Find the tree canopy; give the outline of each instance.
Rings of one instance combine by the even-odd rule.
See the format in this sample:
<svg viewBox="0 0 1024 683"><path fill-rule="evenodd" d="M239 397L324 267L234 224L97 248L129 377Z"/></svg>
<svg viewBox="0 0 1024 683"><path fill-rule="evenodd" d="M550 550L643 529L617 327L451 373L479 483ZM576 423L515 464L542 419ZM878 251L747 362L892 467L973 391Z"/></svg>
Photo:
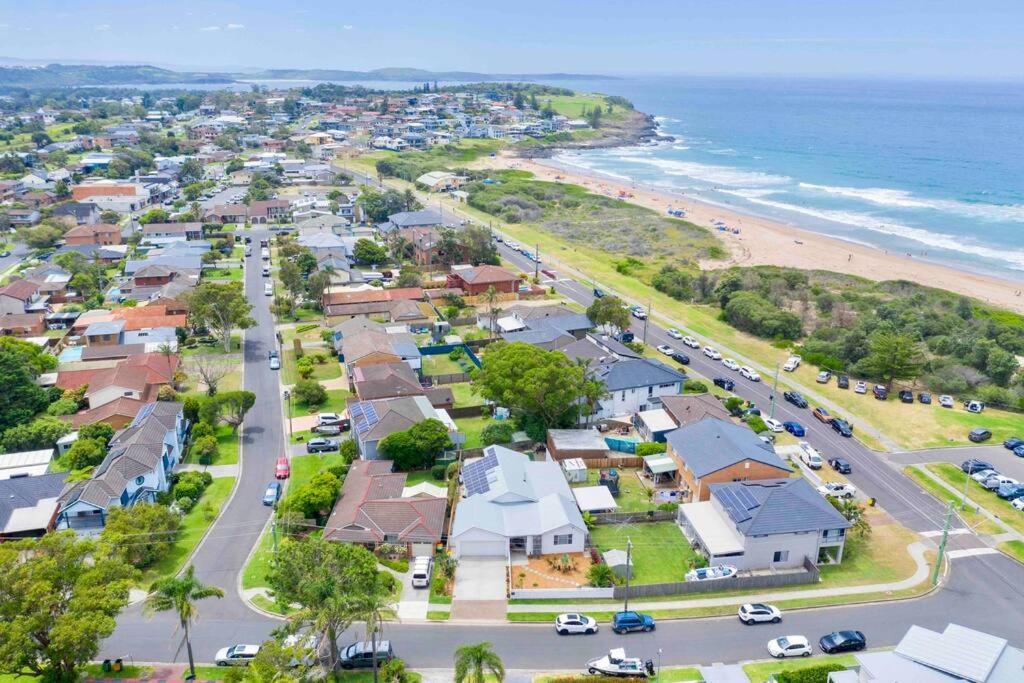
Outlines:
<svg viewBox="0 0 1024 683"><path fill-rule="evenodd" d="M188 295L189 313L194 323L208 327L220 337L225 352L231 352L230 339L234 329L246 329L256 324L250 314L253 306L246 300L242 283L238 282L221 283L209 282L200 285Z"/></svg>
<svg viewBox="0 0 1024 683"><path fill-rule="evenodd" d="M437 419L429 419L417 423L406 430L390 434L380 441L378 449L385 457L394 461L396 470L404 471L426 468L434 464L435 459L447 448L451 446L451 442L447 427Z"/></svg>
<svg viewBox="0 0 1024 683"><path fill-rule="evenodd" d="M627 330L630 325L630 313L620 298L613 296L607 296L600 298L596 298L587 309L586 314L595 325L608 326L620 331Z"/></svg>

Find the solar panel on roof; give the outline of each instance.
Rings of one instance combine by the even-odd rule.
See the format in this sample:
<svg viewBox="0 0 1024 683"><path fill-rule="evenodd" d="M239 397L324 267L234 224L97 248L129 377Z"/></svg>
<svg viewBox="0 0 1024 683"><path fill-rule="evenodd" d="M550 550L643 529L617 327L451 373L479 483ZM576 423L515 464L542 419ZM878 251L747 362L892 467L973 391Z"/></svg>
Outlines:
<svg viewBox="0 0 1024 683"><path fill-rule="evenodd" d="M747 508L737 496L734 490L726 488L718 491L717 496L725 509L734 522L738 524L751 518Z"/></svg>
<svg viewBox="0 0 1024 683"><path fill-rule="evenodd" d="M742 487L732 490L738 499L745 507L748 511L759 506L760 504L758 501L747 489Z"/></svg>
<svg viewBox="0 0 1024 683"><path fill-rule="evenodd" d="M152 413L156 406L156 403L150 403L143 406L137 414L135 418L132 422L132 426L136 426Z"/></svg>
<svg viewBox="0 0 1024 683"><path fill-rule="evenodd" d="M355 403L350 409L350 416L353 420L363 415L363 403Z"/></svg>

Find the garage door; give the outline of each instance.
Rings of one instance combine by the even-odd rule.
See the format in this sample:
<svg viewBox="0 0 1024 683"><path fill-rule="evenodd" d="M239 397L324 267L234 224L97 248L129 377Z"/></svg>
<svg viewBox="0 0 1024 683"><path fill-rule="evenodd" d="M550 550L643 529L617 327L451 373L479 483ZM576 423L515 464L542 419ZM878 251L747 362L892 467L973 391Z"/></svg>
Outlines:
<svg viewBox="0 0 1024 683"><path fill-rule="evenodd" d="M419 557L424 556L429 557L433 555L434 551L433 543L413 543L411 546L412 555L415 557Z"/></svg>
<svg viewBox="0 0 1024 683"><path fill-rule="evenodd" d="M466 540L459 543L459 555L466 557L505 557L507 554L507 541L503 540L475 541Z"/></svg>

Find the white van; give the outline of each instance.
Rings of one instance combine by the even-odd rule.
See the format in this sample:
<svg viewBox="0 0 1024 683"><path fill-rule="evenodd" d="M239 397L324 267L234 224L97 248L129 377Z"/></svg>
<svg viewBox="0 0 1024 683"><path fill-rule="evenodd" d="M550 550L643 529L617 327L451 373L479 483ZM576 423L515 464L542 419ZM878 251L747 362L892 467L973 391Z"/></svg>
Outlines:
<svg viewBox="0 0 1024 683"><path fill-rule="evenodd" d="M821 469L823 465L823 459L817 450L807 442L802 441L798 443L801 450L800 455L800 459L805 465L811 469Z"/></svg>
<svg viewBox="0 0 1024 683"><path fill-rule="evenodd" d="M264 286L264 294L267 296L272 296L273 294L273 288L271 283L267 282Z"/></svg>
<svg viewBox="0 0 1024 683"><path fill-rule="evenodd" d="M416 588L426 588L430 585L432 565L432 558L425 556L420 556L415 558L412 571L411 585Z"/></svg>
<svg viewBox="0 0 1024 683"><path fill-rule="evenodd" d="M261 259L265 261L269 261L270 259L270 253L269 248L265 247L261 249Z"/></svg>

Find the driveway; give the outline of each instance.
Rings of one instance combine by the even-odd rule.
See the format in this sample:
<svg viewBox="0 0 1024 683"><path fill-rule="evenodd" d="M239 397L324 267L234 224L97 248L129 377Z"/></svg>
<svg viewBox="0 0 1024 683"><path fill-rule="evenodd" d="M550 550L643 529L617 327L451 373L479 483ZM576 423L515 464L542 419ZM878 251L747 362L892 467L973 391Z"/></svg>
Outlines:
<svg viewBox="0 0 1024 683"><path fill-rule="evenodd" d="M506 571L507 563L505 558L465 557L460 558L456 574L451 613L452 620L471 620L504 621L506 617L507 606L506 587Z"/></svg>

